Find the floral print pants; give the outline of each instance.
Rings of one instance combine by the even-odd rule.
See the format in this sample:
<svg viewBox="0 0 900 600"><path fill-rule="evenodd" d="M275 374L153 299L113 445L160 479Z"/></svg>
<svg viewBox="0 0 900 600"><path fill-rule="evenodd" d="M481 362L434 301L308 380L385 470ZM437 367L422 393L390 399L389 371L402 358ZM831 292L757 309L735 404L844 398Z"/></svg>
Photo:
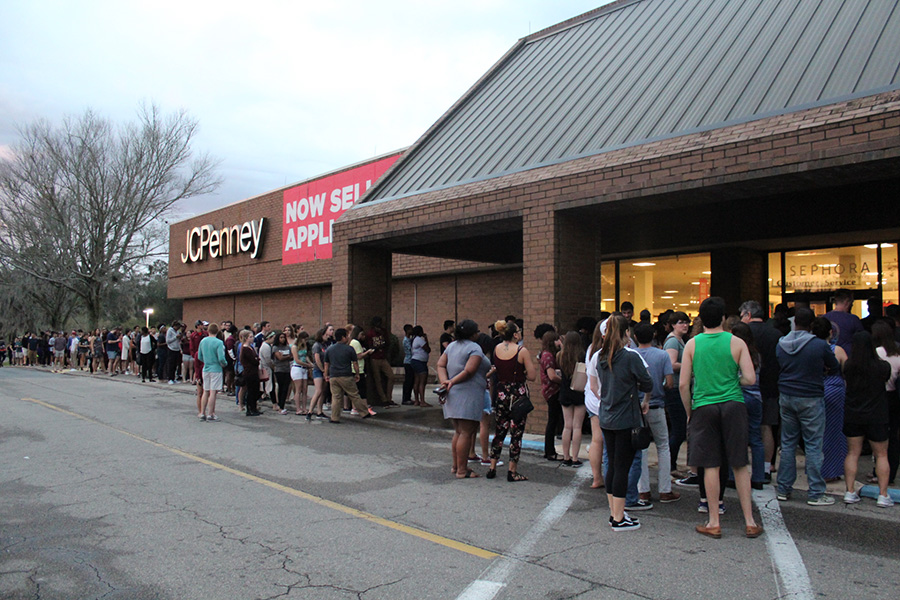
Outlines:
<svg viewBox="0 0 900 600"><path fill-rule="evenodd" d="M507 432L510 436L510 461L518 461L521 450L522 438L524 433L526 418L518 421L512 419L510 413L511 404L528 393L525 383L498 383L496 395L493 408L496 421L496 430L491 446L490 459L500 459Z"/></svg>

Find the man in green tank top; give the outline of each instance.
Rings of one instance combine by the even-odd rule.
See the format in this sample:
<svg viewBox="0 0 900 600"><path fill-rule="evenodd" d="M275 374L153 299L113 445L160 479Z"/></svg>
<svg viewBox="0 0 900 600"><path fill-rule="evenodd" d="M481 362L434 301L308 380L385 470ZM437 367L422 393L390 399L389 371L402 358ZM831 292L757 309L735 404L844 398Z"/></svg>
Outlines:
<svg viewBox="0 0 900 600"><path fill-rule="evenodd" d="M752 385L755 381L755 372L746 342L724 331L725 303L720 297L709 297L700 305L699 314L705 331L687 342L683 353L679 389L688 417L688 465L704 468L704 482L709 505L708 524L695 527L698 533L715 538L721 538L719 518L720 469L730 466L734 473L736 486L745 522L745 536L758 538L763 528L755 523L752 512L750 472L748 466L748 422L740 385Z"/></svg>

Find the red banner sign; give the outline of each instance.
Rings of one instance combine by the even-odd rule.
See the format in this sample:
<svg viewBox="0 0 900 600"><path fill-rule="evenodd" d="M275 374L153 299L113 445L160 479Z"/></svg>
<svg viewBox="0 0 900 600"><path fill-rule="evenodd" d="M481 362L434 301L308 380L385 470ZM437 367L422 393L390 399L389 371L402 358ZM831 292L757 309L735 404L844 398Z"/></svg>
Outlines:
<svg viewBox="0 0 900 600"><path fill-rule="evenodd" d="M283 195L284 211L283 215L282 264L293 264L332 257L332 229L334 221L357 201L400 156L398 154L333 175L308 182L286 190Z"/></svg>

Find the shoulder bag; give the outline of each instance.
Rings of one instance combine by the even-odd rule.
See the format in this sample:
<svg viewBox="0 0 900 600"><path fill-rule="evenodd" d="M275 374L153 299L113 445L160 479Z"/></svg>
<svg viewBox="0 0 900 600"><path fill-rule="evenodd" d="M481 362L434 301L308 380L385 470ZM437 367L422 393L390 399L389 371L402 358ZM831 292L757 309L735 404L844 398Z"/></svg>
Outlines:
<svg viewBox="0 0 900 600"><path fill-rule="evenodd" d="M577 392L584 392L587 384L587 375L586 364L582 362L577 362L570 383L569 390Z"/></svg>

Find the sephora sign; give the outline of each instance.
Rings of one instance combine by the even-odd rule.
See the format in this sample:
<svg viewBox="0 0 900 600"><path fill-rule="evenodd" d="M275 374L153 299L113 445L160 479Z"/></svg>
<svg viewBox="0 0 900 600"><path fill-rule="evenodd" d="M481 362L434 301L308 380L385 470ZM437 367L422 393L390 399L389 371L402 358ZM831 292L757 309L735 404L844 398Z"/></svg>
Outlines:
<svg viewBox="0 0 900 600"><path fill-rule="evenodd" d="M401 155L392 156L329 176L302 184L286 190L283 195L282 264L293 264L332 257L332 229L334 221L355 203Z"/></svg>

